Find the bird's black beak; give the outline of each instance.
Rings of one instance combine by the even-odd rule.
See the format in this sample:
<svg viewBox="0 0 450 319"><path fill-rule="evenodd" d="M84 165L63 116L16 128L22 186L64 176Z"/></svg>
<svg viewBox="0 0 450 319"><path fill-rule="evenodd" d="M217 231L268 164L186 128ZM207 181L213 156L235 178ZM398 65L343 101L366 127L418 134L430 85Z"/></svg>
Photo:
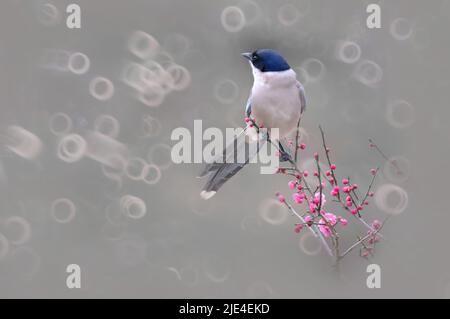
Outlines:
<svg viewBox="0 0 450 319"><path fill-rule="evenodd" d="M240 54L245 58L249 60L251 60L252 54L253 53L247 52Z"/></svg>

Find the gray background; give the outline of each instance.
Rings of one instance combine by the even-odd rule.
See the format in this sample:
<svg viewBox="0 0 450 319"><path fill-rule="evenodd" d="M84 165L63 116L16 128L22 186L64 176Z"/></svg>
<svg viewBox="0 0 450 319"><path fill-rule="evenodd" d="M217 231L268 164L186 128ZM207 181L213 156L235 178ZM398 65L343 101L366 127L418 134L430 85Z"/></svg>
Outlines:
<svg viewBox="0 0 450 319"><path fill-rule="evenodd" d="M450 1L379 1L382 8L382 29L369 31L365 25L367 1L285 1L113 0L77 1L82 10L82 29L70 31L65 24L65 6L72 1L50 1L61 15L54 22L42 8L46 1L5 0L0 3L0 225L2 257L0 261L0 297L18 297L139 297L212 297L314 298L319 297L450 297L450 260L448 252L448 136L449 48ZM242 52L265 47L279 50L296 70L310 58L319 59L325 68L321 78L314 82L299 76L304 82L309 105L302 124L309 137L302 164L320 147L318 124L323 125L341 175L349 174L361 185L368 185L370 167L381 166L382 172L374 190L385 184L396 184L408 193L408 206L402 213L390 219L383 232L386 238L377 248L375 257L367 261L354 252L343 260L340 274L336 273L324 251L314 256L306 255L299 245L301 236L293 232L294 219L276 206L265 207L276 191L287 193L287 177L260 175L258 165L248 167L228 184L211 200L204 202L198 196L203 181L194 178L202 166L193 164L171 165L167 149L156 145L172 145L170 134L175 127L192 128L194 119L202 119L204 127L232 127L242 125L244 107L252 81L248 64L238 55ZM85 157L73 163L66 163L57 157L58 138L49 129L50 118L59 111L67 114L73 122L72 132L82 135L93 129L95 120L101 114L114 115L121 127L116 139L126 146L130 154L161 166L161 178L157 184L149 185L125 177L107 178L99 162ZM128 61L140 62L126 47L134 30L141 30L155 37L174 61L190 70L191 82L186 90L170 92L158 107L148 107L133 97L133 90L121 81L122 68ZM361 60L372 60L382 69L383 77L375 86L366 86L355 75L358 63L346 64L335 57L338 43L345 40L353 41L361 47ZM42 143L42 152L29 160L10 151L10 125L17 125L36 135ZM90 58L88 73L76 75L63 68L57 69L49 50L81 51ZM146 203L147 213L142 219L133 219L116 213L118 199L127 194L139 197ZM114 95L108 101L98 101L89 94L89 83L94 76L107 76L114 84ZM58 223L51 215L52 203L59 198L69 198L77 208L75 218L68 223ZM221 13L227 6L239 6L247 23L237 32L227 32L221 22ZM402 176L392 176L390 164L368 147L367 138L373 138L388 156L401 156ZM382 271L382 289L366 288L366 265L378 263ZM82 289L66 288L66 266L73 263L80 265L82 272ZM142 137L142 124L147 115L156 119L162 128L155 137ZM411 27L411 35L402 41L393 37L391 25L397 18L406 18L406 34ZM398 100L408 101L412 108L395 113L395 123L388 120L388 104ZM386 212L372 204L365 213L368 220L385 218ZM265 211L281 223L271 224L263 216ZM344 245L351 244L350 236L343 231ZM24 238L24 225L29 226L30 238ZM234 82L234 86L219 86L224 80ZM22 224L7 223L18 216Z"/></svg>

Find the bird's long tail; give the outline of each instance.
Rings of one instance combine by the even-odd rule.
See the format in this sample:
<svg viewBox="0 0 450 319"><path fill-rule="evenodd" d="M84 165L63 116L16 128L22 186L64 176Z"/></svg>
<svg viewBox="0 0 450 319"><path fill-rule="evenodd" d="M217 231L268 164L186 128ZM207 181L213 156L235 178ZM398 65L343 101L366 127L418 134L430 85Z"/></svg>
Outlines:
<svg viewBox="0 0 450 319"><path fill-rule="evenodd" d="M208 180L204 186L200 195L204 199L208 199L215 195L219 188L232 177L237 173L256 156L259 151L266 141L265 137L255 132L249 134L249 128L247 127L227 146L219 157L211 163L206 165L198 177L208 176Z"/></svg>

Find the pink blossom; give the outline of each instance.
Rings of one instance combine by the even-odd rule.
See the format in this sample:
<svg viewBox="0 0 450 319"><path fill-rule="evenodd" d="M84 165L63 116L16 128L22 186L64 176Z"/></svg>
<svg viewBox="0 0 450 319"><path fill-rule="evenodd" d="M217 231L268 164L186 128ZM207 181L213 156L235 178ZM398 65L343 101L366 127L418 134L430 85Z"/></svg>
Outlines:
<svg viewBox="0 0 450 319"><path fill-rule="evenodd" d="M331 195L335 197L338 196L340 189L338 186L335 186L331 192Z"/></svg>
<svg viewBox="0 0 450 319"><path fill-rule="evenodd" d="M347 196L346 199L346 201L352 201L352 198L349 196Z"/></svg>
<svg viewBox="0 0 450 319"><path fill-rule="evenodd" d="M356 209L352 209L351 212L352 215L356 215L358 212L358 210Z"/></svg>
<svg viewBox="0 0 450 319"><path fill-rule="evenodd" d="M320 192L316 192L314 196L313 202L317 205L321 202L321 206L323 207L324 206L326 202L325 195L324 193L320 194ZM322 195L321 200L320 202L320 195Z"/></svg>
<svg viewBox="0 0 450 319"><path fill-rule="evenodd" d="M306 170L303 171L303 176L306 177L309 175L308 171Z"/></svg>
<svg viewBox="0 0 450 319"><path fill-rule="evenodd" d="M375 175L377 172L377 170L372 168L370 171L372 175Z"/></svg>
<svg viewBox="0 0 450 319"><path fill-rule="evenodd" d="M319 156L317 152L315 152L314 155L315 160L318 160Z"/></svg>
<svg viewBox="0 0 450 319"><path fill-rule="evenodd" d="M341 224L341 225L346 226L348 224L348 220L343 218L340 218L339 220Z"/></svg>
<svg viewBox="0 0 450 319"><path fill-rule="evenodd" d="M306 144L303 143L299 145L299 148L303 150L306 148Z"/></svg>
<svg viewBox="0 0 450 319"><path fill-rule="evenodd" d="M293 196L294 201L299 204L302 204L303 202L304 197L299 193L294 193Z"/></svg>
<svg viewBox="0 0 450 319"><path fill-rule="evenodd" d="M331 230L326 224L325 220L332 226L333 226L337 223L337 219L335 215L331 213L324 213L322 218L319 221L319 225L318 227L319 229L325 237L330 237L332 234Z"/></svg>
<svg viewBox="0 0 450 319"><path fill-rule="evenodd" d="M285 197L281 194L280 193L277 197L279 202L281 203L285 203Z"/></svg>
<svg viewBox="0 0 450 319"><path fill-rule="evenodd" d="M347 186L343 187L342 191L345 193L350 193L351 189L351 187L350 186Z"/></svg>
<svg viewBox="0 0 450 319"><path fill-rule="evenodd" d="M297 184L297 182L295 181L291 181L288 183L288 187L291 189L295 189Z"/></svg>
<svg viewBox="0 0 450 319"><path fill-rule="evenodd" d="M335 164L331 164L330 168L332 169L330 170L335 170L336 169L336 165Z"/></svg>
<svg viewBox="0 0 450 319"><path fill-rule="evenodd" d="M316 204L312 203L309 203L309 209L311 213L314 213L316 209Z"/></svg>
<svg viewBox="0 0 450 319"><path fill-rule="evenodd" d="M344 179L346 178L342 179L342 183L345 185L347 185L349 183L348 179Z"/></svg>
<svg viewBox="0 0 450 319"><path fill-rule="evenodd" d="M374 220L372 223L372 228L376 230L379 230L381 228L381 224L378 220Z"/></svg>
<svg viewBox="0 0 450 319"><path fill-rule="evenodd" d="M330 175L331 177L331 171L326 171L325 175L329 177Z"/></svg>
<svg viewBox="0 0 450 319"><path fill-rule="evenodd" d="M309 215L305 216L304 219L305 223L309 225L310 226L313 220L313 217Z"/></svg>
<svg viewBox="0 0 450 319"><path fill-rule="evenodd" d="M299 232L303 229L303 225L301 224L297 224L294 229L294 231L297 233L301 233Z"/></svg>
<svg viewBox="0 0 450 319"><path fill-rule="evenodd" d="M352 201L347 201L346 204L347 207L352 207L353 204Z"/></svg>

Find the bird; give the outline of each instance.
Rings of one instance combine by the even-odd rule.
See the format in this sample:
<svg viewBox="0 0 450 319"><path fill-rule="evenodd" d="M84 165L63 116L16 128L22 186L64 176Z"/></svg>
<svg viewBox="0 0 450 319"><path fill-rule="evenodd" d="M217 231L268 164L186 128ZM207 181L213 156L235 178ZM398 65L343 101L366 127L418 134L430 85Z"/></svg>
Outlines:
<svg viewBox="0 0 450 319"><path fill-rule="evenodd" d="M241 54L250 64L253 76L253 85L245 109L245 116L252 120L246 127L243 133L253 127L252 123L262 123L269 131L273 128L279 128L279 139L284 138L297 129L302 115L306 108L306 99L304 86L298 81L295 72L281 54L271 49L259 49L252 52L246 52ZM212 198L222 186L226 182L243 168L258 151L259 147L251 154L246 153L245 161L241 162L215 161L205 166L198 177L209 176L199 196L206 200ZM280 161L292 160L289 154L285 150L279 140ZM232 148L240 148L245 147L244 143L238 144L236 140L224 149L223 155Z"/></svg>

